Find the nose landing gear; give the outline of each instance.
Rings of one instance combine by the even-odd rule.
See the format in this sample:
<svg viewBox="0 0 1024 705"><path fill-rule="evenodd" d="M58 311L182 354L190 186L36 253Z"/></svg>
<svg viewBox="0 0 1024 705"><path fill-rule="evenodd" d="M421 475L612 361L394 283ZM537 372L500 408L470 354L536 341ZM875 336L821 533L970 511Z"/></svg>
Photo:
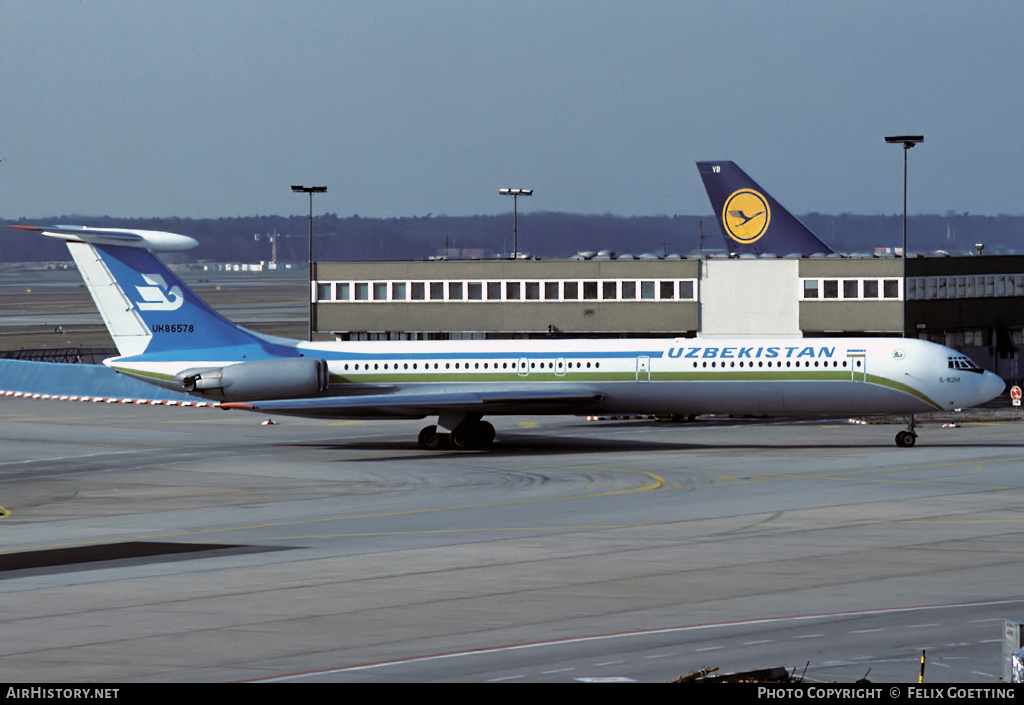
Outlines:
<svg viewBox="0 0 1024 705"><path fill-rule="evenodd" d="M895 442L898 447L905 448L913 447L916 443L917 435L915 431L916 423L914 413L908 417L908 425L907 429L896 434L895 438Z"/></svg>

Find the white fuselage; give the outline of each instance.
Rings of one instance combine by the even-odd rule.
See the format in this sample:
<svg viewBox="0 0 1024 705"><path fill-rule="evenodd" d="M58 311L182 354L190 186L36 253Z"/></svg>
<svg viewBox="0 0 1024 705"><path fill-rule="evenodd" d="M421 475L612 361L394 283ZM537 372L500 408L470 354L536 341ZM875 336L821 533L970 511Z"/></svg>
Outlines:
<svg viewBox="0 0 1024 705"><path fill-rule="evenodd" d="M471 390L563 388L593 390L601 399L580 407L578 413L701 414L705 413L773 415L851 413L909 413L966 407L987 401L1001 392L1004 384L996 375L979 370L950 348L914 339L856 338L756 339L574 339L505 341L297 342L294 347L305 356L326 359L330 373L329 396L384 394L399 389L406 393ZM171 377L185 369L232 365L241 359L215 359L148 361L114 358L107 365L144 378ZM566 413L547 404L492 406L487 413ZM362 416L361 412L334 410L333 416Z"/></svg>

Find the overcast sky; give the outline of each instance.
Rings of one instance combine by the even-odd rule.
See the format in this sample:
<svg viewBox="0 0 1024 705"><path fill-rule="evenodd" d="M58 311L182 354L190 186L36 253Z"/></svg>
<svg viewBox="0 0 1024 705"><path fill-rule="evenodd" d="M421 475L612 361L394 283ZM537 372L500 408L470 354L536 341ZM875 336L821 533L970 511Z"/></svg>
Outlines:
<svg viewBox="0 0 1024 705"><path fill-rule="evenodd" d="M314 211L379 216L496 214L512 211L500 186L534 188L534 197L520 200L520 210L642 215L711 213L694 161L732 159L796 213L896 213L902 210L902 148L884 143L885 134L923 134L926 142L910 151L910 213L1024 214L1024 0L777 0L501 0L0 0L0 218L38 217L61 214L206 217L305 213L309 202L289 190L291 184L328 186L314 201Z"/></svg>

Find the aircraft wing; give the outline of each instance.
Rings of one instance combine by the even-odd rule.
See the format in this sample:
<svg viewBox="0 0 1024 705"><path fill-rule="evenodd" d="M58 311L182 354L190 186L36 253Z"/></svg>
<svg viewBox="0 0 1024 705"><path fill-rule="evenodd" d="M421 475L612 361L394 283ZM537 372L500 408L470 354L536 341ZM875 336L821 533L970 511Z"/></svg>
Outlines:
<svg viewBox="0 0 1024 705"><path fill-rule="evenodd" d="M343 418L417 418L449 411L486 414L501 413L529 413L534 409L542 409L549 413L554 409L562 409L566 413L573 413L580 407L599 401L604 395L596 390L580 386L553 389L515 388L488 389L480 388L440 391L405 390L392 393L349 396L336 396L258 401L221 403L218 407L226 409L240 409L312 416Z"/></svg>

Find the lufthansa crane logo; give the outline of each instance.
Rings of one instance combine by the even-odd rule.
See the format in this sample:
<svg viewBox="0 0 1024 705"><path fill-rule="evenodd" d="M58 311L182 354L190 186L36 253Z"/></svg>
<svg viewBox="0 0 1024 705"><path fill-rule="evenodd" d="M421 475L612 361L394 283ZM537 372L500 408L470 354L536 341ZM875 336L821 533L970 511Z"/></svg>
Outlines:
<svg viewBox="0 0 1024 705"><path fill-rule="evenodd" d="M741 189L731 194L726 200L723 208L722 221L729 237L742 244L750 244L762 237L767 230L769 225L771 214L767 200L763 194L751 189Z"/></svg>

